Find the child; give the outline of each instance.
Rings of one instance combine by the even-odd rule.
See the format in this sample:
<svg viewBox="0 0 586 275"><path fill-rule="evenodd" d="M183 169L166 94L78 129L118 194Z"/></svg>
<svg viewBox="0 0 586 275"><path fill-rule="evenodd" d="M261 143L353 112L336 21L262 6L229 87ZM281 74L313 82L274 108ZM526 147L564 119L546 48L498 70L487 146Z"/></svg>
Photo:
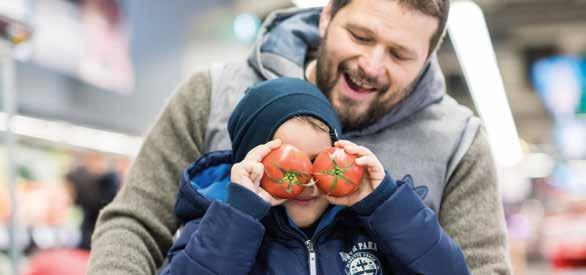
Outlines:
<svg viewBox="0 0 586 275"><path fill-rule="evenodd" d="M341 128L336 112L320 91L305 81L289 78L282 78L257 84L249 89L230 117L228 128L232 143L232 151L211 152L202 156L183 173L175 210L178 216L184 223L184 228L168 254L169 262L161 274L422 274L468 274L463 255L457 246L441 229L435 215L415 194L410 184L396 183L386 173L375 155L367 149L347 141L336 141ZM262 159L282 144L290 144L305 152L312 159L323 150L333 145L358 156L355 163L367 169L359 190L345 197L335 198L323 195L313 186L306 187L298 198L286 201L274 198L259 185L264 172ZM443 234L440 243L425 242L425 234Z"/></svg>

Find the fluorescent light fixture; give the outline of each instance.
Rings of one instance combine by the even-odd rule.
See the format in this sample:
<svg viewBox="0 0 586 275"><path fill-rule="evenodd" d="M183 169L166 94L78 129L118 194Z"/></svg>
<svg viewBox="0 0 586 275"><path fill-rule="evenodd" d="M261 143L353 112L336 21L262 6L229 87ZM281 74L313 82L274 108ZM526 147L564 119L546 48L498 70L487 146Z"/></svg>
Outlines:
<svg viewBox="0 0 586 275"><path fill-rule="evenodd" d="M119 133L79 126L60 121L52 121L19 115L15 115L12 120L12 129L15 134L27 137L35 138L61 144L104 152L130 156L136 156L140 148L142 141L140 137L131 136ZM7 131L7 114L0 111L0 131Z"/></svg>
<svg viewBox="0 0 586 275"><path fill-rule="evenodd" d="M522 157L521 146L516 128L507 99L503 83L483 13L479 6L470 0L454 1L450 10L448 29L450 37L470 90L472 98L486 128L489 140L497 165L501 167L511 167L518 163Z"/></svg>
<svg viewBox="0 0 586 275"><path fill-rule="evenodd" d="M322 7L326 5L328 2L328 0L292 0L292 3L296 6L302 8L318 7Z"/></svg>

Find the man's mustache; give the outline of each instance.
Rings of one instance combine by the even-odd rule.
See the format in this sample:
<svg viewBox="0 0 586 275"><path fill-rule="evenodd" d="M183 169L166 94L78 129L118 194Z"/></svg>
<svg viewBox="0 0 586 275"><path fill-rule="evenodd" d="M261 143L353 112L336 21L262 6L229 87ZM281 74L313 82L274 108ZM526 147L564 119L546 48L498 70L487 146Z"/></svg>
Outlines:
<svg viewBox="0 0 586 275"><path fill-rule="evenodd" d="M350 67L347 63L343 63L341 64L340 65L340 70L341 74L345 73L354 78L359 79L364 83L365 83L379 91L384 91L388 90L389 86L389 85L388 81L380 81L377 79L369 76L359 67L355 69L351 68Z"/></svg>

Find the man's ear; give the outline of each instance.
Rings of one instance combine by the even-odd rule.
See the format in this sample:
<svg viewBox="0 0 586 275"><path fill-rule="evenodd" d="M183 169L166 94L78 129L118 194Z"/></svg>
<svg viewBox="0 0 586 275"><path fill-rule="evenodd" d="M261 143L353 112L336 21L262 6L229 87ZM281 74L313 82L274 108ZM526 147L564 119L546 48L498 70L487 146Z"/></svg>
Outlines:
<svg viewBox="0 0 586 275"><path fill-rule="evenodd" d="M319 30L322 40L325 36L326 31L329 24L332 18L331 14L332 8L332 1L328 1L328 2L324 7L320 15L319 24Z"/></svg>

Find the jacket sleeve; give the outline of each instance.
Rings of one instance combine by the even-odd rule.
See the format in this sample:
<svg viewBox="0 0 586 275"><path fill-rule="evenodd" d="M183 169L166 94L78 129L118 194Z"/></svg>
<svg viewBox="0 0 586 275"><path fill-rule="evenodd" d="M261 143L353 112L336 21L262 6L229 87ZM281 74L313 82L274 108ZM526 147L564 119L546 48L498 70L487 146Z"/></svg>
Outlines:
<svg viewBox="0 0 586 275"><path fill-rule="evenodd" d="M196 74L180 86L145 139L142 147L132 166L126 181L112 203L105 207L100 214L92 241L92 248L88 275L124 275L155 274L162 263L166 252L172 243L172 239L179 225L179 220L175 217L173 209L181 171L201 154L204 143L205 129L210 109L210 88L209 73L205 71Z"/></svg>
<svg viewBox="0 0 586 275"><path fill-rule="evenodd" d="M381 248L387 260L392 266L400 262L401 270L405 269L412 274L442 274L460 275L469 274L465 259L459 247L443 230L434 211L427 207L415 192L411 184L400 183L394 193L367 217L367 224L372 235Z"/></svg>
<svg viewBox="0 0 586 275"><path fill-rule="evenodd" d="M248 274L252 268L265 231L264 226L254 217L219 201L214 201L208 209L202 219L193 220L186 224L180 236L169 252L169 263L162 271L161 275L200 274L204 275L211 274Z"/></svg>
<svg viewBox="0 0 586 275"><path fill-rule="evenodd" d="M475 137L464 156L449 179L443 196L441 208L439 212L440 223L444 229L459 245L462 249L472 274L479 275L492 274L507 275L512 273L507 248L506 227L500 194L499 196L495 165L492 157L485 131L482 127Z"/></svg>

